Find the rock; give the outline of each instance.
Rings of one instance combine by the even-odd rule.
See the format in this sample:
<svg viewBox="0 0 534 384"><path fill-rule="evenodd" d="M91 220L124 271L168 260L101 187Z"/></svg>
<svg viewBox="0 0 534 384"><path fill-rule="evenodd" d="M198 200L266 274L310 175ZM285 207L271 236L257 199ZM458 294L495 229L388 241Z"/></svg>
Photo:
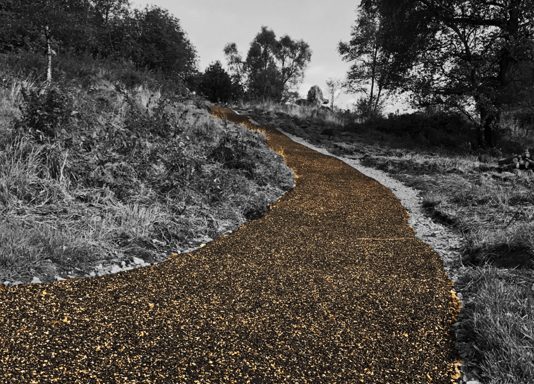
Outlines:
<svg viewBox="0 0 534 384"><path fill-rule="evenodd" d="M133 263L136 265L146 265L147 263L142 259L135 257L133 257Z"/></svg>
<svg viewBox="0 0 534 384"><path fill-rule="evenodd" d="M321 106L324 104L328 103L328 99L327 101L323 96L323 95L322 91L320 87L315 85L316 86L312 86L308 92L307 99L307 101L310 105L315 106Z"/></svg>
<svg viewBox="0 0 534 384"><path fill-rule="evenodd" d="M528 170L534 168L534 160L531 155L529 150L527 149L524 153L515 155L511 157L505 158L498 160L498 164L500 169L504 171L521 170Z"/></svg>

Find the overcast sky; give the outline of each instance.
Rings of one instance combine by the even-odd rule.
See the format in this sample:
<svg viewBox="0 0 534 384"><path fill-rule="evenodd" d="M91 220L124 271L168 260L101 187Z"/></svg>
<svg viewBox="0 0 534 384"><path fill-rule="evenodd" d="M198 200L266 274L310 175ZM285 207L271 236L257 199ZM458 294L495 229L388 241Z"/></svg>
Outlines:
<svg viewBox="0 0 534 384"><path fill-rule="evenodd" d="M356 17L356 10L359 0L270 0L266 1L250 0L131 0L134 6L156 5L167 9L180 20L182 26L197 50L200 59L199 64L201 70L217 59L225 64L223 49L227 42L235 42L241 53L245 56L252 40L260 30L261 26L268 26L279 36L287 34L294 39L302 39L310 45L313 53L311 62L307 69L304 81L299 91L304 97L311 85L318 85L326 92L325 81L330 78L344 79L349 64L342 61L337 51L338 42L349 40L351 27ZM337 102L345 106L352 102L354 95L343 95Z"/></svg>

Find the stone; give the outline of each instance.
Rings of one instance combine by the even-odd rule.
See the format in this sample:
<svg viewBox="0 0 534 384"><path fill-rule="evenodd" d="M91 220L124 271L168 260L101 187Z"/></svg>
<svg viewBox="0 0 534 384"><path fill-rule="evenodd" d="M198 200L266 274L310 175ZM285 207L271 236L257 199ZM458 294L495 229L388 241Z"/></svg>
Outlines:
<svg viewBox="0 0 534 384"><path fill-rule="evenodd" d="M307 99L308 103L313 106L321 106L324 104L328 103L328 99L327 101L323 96L322 90L319 86L315 85L316 86L312 86L308 92Z"/></svg>
<svg viewBox="0 0 534 384"><path fill-rule="evenodd" d="M141 265L141 266L146 264L144 260L136 257L133 257L133 263L136 265Z"/></svg>

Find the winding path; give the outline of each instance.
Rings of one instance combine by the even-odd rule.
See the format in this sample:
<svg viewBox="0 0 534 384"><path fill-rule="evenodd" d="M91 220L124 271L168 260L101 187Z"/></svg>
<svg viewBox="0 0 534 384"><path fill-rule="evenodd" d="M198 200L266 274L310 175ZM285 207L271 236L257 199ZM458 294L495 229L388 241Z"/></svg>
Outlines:
<svg viewBox="0 0 534 384"><path fill-rule="evenodd" d="M445 275L440 259L428 246L417 239L407 223L407 214L390 191L341 162L296 144L280 133L269 131L269 143L275 149L283 148L288 162L299 176L297 187L278 202L263 218L248 223L232 235L223 237L192 254L174 255L159 265L99 278L64 281L51 284L0 288L0 382L5 383L316 383L451 383L454 359L454 344L450 330L456 311L451 294L452 285ZM219 114L231 113L220 109Z"/></svg>

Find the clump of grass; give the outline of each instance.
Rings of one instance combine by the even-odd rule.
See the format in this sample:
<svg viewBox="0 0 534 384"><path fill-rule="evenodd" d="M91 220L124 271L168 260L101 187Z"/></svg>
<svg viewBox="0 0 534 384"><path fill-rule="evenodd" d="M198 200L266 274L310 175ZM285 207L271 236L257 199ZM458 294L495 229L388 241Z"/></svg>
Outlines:
<svg viewBox="0 0 534 384"><path fill-rule="evenodd" d="M460 315L457 334L461 354L471 376L479 379L488 384L500 384L531 383L534 379L534 312L534 272L506 270L486 266L469 269L460 282L460 287L466 300L464 308Z"/></svg>
<svg viewBox="0 0 534 384"><path fill-rule="evenodd" d="M464 261L477 265L483 265L487 263L503 268L534 268L534 224L522 222L520 223L496 229L490 229L482 227L478 230L472 230L467 236L466 246L464 250Z"/></svg>

